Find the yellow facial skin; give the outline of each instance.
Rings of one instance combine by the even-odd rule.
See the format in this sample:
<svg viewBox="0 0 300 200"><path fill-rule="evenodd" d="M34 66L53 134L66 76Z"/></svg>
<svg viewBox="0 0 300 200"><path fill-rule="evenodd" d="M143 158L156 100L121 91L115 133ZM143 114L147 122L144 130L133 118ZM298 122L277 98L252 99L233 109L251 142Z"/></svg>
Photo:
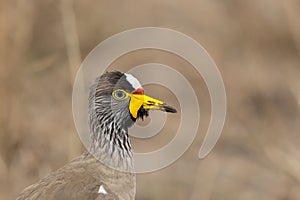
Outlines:
<svg viewBox="0 0 300 200"><path fill-rule="evenodd" d="M129 107L130 112L134 118L137 118L137 115L138 111L143 104L144 109L151 110L149 109L156 110L162 110L160 106L164 104L163 102L150 97L145 95L137 94L131 94L131 98L130 102Z"/></svg>
<svg viewBox="0 0 300 200"><path fill-rule="evenodd" d="M123 90L115 90L112 94L113 98L114 98L117 100L123 100L129 97L130 97L129 110L131 114L134 118L137 118L138 111L142 105L144 109L149 110L160 110L168 112L172 112L175 113L176 111L175 109L170 106L166 105L165 103L161 101L145 95L141 94L132 94L127 92ZM117 92L121 92L124 93L124 97L122 98L117 98L115 94L119 93Z"/></svg>

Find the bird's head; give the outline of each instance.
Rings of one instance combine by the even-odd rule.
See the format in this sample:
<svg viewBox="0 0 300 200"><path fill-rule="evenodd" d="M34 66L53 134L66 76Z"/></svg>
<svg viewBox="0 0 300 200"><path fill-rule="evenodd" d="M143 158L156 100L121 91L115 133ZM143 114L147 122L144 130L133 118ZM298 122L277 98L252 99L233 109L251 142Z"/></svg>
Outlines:
<svg viewBox="0 0 300 200"><path fill-rule="evenodd" d="M160 111L175 113L177 110L161 101L145 95L144 90L139 82L135 77L130 74L124 73L117 71L112 72L107 72L98 78L92 88L90 95L90 114L92 118L96 117L98 122L108 124L104 122L107 120L113 121L118 124L118 127L127 128L131 126L138 118L143 118L148 116L149 110L162 110Z"/></svg>

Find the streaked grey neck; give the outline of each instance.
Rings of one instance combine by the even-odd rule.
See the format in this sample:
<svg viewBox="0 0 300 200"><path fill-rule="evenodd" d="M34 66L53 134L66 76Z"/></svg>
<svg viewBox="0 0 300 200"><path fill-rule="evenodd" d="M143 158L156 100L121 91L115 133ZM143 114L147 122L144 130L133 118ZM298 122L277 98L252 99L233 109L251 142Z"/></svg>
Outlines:
<svg viewBox="0 0 300 200"><path fill-rule="evenodd" d="M90 130L92 131L91 136L91 144L89 152L93 154L96 158L109 167L122 171L130 172L134 172L133 159L132 151L130 141L128 134L128 128L120 127L120 125L116 122L111 113L110 114L106 113L106 115L96 115L98 116L92 115L90 117Z"/></svg>

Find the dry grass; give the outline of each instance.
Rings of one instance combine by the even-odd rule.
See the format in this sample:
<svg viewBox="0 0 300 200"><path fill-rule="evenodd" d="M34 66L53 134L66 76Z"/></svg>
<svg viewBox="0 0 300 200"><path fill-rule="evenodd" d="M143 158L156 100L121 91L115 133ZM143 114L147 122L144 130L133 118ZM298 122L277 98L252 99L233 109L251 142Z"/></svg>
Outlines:
<svg viewBox="0 0 300 200"><path fill-rule="evenodd" d="M272 1L235 1L231 0L221 1L136 1L132 2L96 1L49 0L43 1L25 0L0 0L0 96L0 199L13 199L23 188L64 164L83 149L78 140L72 117L71 104L71 83L82 58L100 42L113 34L130 28L146 26L156 26L172 28L190 35L202 44L213 57L220 69L226 86L228 99L228 115L222 136L212 154L204 160L197 160L197 155L209 118L209 101L208 94L203 82L199 85L193 71L186 70L189 65L180 59L158 52L136 52L115 62L111 68L129 69L129 67L146 62L161 62L174 66L185 74L197 88L202 110L202 126L194 143L181 159L171 166L155 173L139 175L138 184L137 199L143 200L156 199L244 199L296 200L300 198L300 152L299 145L300 115L299 110L300 102L299 81L300 69L299 2L278 0Z"/></svg>

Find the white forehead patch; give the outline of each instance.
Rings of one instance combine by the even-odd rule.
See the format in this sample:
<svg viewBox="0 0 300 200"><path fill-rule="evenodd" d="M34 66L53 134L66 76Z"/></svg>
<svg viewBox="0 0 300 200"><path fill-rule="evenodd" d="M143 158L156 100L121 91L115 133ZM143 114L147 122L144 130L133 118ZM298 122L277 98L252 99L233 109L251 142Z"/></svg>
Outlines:
<svg viewBox="0 0 300 200"><path fill-rule="evenodd" d="M107 194L107 192L102 185L101 185L99 189L98 193L103 194Z"/></svg>
<svg viewBox="0 0 300 200"><path fill-rule="evenodd" d="M124 73L126 77L126 80L131 84L134 89L137 89L142 87L138 80L132 75L130 74Z"/></svg>

